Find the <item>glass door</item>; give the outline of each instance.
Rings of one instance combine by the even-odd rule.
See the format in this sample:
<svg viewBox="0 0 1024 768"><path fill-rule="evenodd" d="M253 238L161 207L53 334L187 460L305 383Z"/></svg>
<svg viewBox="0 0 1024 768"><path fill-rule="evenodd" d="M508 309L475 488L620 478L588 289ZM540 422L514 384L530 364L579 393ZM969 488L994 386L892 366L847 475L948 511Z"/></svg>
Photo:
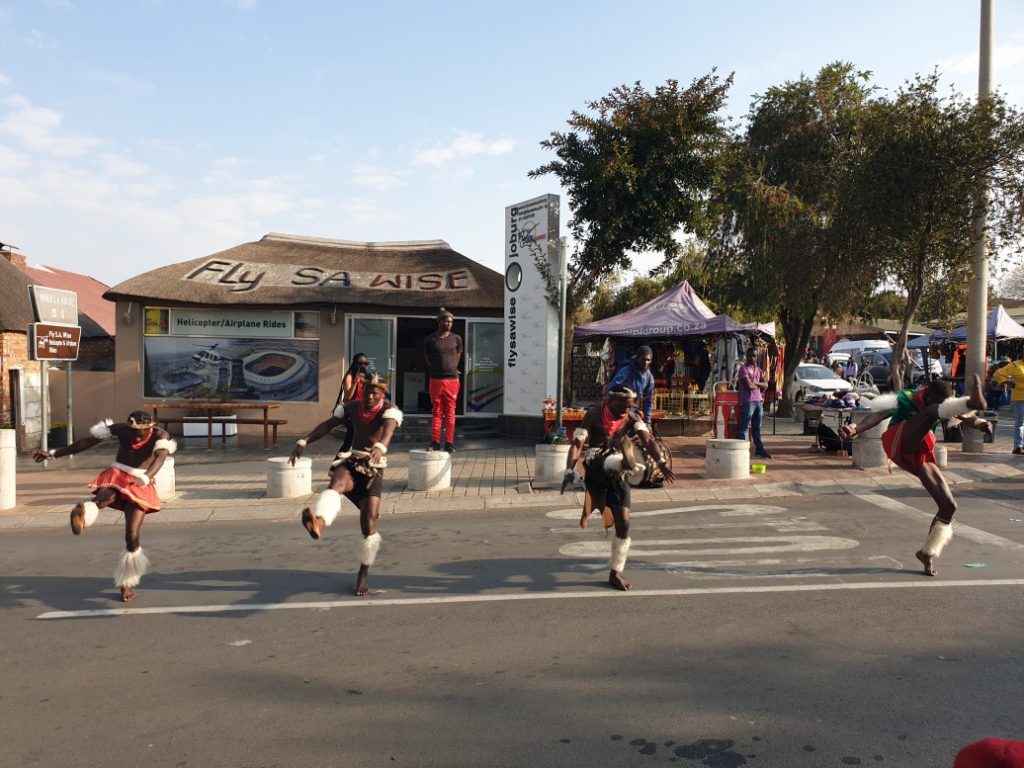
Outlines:
<svg viewBox="0 0 1024 768"><path fill-rule="evenodd" d="M503 342L504 320L466 320L465 379L465 414L500 414L503 409Z"/></svg>
<svg viewBox="0 0 1024 768"><path fill-rule="evenodd" d="M369 359L368 371L380 373L386 377L393 391L394 345L394 334L395 322L394 318L369 317L348 317L349 362L356 353L364 353Z"/></svg>

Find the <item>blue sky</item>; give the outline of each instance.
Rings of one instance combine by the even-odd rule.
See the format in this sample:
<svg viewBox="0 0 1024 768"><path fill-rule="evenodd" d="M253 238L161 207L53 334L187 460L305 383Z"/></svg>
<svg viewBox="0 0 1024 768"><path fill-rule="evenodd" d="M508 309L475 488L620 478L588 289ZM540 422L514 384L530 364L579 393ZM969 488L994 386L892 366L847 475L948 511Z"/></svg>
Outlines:
<svg viewBox="0 0 1024 768"><path fill-rule="evenodd" d="M571 114L618 85L639 80L649 89L671 77L686 83L713 68L736 75L728 112L740 118L755 94L840 58L874 72L877 85L892 89L911 76L939 67L951 85L976 94L979 3L966 0L719 2L467 2L318 2L255 0L21 0L0 2L0 241L17 245L30 261L86 273L111 284L156 267L207 255L274 231L353 240L446 239L457 251L496 269L503 263L503 207L559 188L554 179L531 181L525 174L552 157L538 145ZM1024 3L996 0L995 82L1014 103L1024 105ZM638 258L638 269L657 260Z"/></svg>

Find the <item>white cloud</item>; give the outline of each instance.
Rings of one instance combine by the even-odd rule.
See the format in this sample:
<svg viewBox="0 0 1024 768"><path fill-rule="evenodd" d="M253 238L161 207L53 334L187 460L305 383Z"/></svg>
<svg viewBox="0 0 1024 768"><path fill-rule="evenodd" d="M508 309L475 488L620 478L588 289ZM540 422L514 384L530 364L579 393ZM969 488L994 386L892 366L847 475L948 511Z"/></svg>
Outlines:
<svg viewBox="0 0 1024 768"><path fill-rule="evenodd" d="M0 121L0 131L12 135L28 150L54 156L66 157L80 155L101 144L96 138L58 132L64 119L60 113L48 108L35 106L24 97L19 95L13 95L4 99L1 103L11 109Z"/></svg>
<svg viewBox="0 0 1024 768"><path fill-rule="evenodd" d="M31 164L31 160L29 156L9 148L0 143L0 173L5 173L26 168Z"/></svg>
<svg viewBox="0 0 1024 768"><path fill-rule="evenodd" d="M257 0L226 0L227 4L240 10L248 12L254 9L257 3Z"/></svg>
<svg viewBox="0 0 1024 768"><path fill-rule="evenodd" d="M33 48L44 51L53 50L57 45L56 40L40 30L34 30L23 40L27 45Z"/></svg>
<svg viewBox="0 0 1024 768"><path fill-rule="evenodd" d="M338 210L342 212L345 221L354 224L377 224L397 221L401 218L396 212L382 210L377 202L363 198L350 198L338 203Z"/></svg>
<svg viewBox="0 0 1024 768"><path fill-rule="evenodd" d="M1018 35L1015 42L1001 44L995 46L992 52L992 62L993 72L998 73L1011 68L1024 60L1024 36ZM977 74L979 66L979 53L976 49L972 54L946 59L939 63L939 71L943 73L966 74Z"/></svg>
<svg viewBox="0 0 1024 768"><path fill-rule="evenodd" d="M99 155L99 160L101 164L101 170L107 174L112 176L125 177L134 177L141 176L147 173L149 169L146 165L132 160L119 154L108 152Z"/></svg>
<svg viewBox="0 0 1024 768"><path fill-rule="evenodd" d="M354 185L380 191L385 191L407 186L398 174L370 164L359 164L354 167L351 180Z"/></svg>
<svg viewBox="0 0 1024 768"><path fill-rule="evenodd" d="M47 197L33 186L19 178L0 176L0 205L11 208L26 208L44 204L48 202Z"/></svg>
<svg viewBox="0 0 1024 768"><path fill-rule="evenodd" d="M11 86L12 82L9 77L0 72L0 87L4 87Z"/></svg>
<svg viewBox="0 0 1024 768"><path fill-rule="evenodd" d="M507 154L515 148L515 140L505 138L491 140L485 139L480 133L466 132L461 132L446 146L421 149L414 152L414 162L418 164L429 165L440 167L456 160L478 155L493 156Z"/></svg>
<svg viewBox="0 0 1024 768"><path fill-rule="evenodd" d="M82 80L93 85L103 86L123 92L133 94L150 92L154 90L153 85L128 73L104 70L90 70L81 74Z"/></svg>

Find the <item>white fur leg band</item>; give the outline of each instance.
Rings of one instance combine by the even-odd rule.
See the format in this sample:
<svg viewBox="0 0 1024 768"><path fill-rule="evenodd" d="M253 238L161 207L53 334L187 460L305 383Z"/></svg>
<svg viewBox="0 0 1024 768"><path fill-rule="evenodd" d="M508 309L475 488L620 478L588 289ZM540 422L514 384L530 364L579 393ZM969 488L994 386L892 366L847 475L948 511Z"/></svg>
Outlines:
<svg viewBox="0 0 1024 768"><path fill-rule="evenodd" d="M952 525L936 520L932 525L925 543L922 548L922 552L929 557L939 557L944 548L952 538Z"/></svg>
<svg viewBox="0 0 1024 768"><path fill-rule="evenodd" d="M623 538L613 537L610 562L610 569L617 573L621 573L625 567L629 550L631 545L631 537Z"/></svg>
<svg viewBox="0 0 1024 768"><path fill-rule="evenodd" d="M83 519L84 527L88 527L94 524L98 518L99 508L97 504L93 501L83 501L81 504L84 512Z"/></svg>
<svg viewBox="0 0 1024 768"><path fill-rule="evenodd" d="M967 406L969 399L968 397L960 397L958 398L948 398L938 406L938 414L941 419L949 419L962 416L973 410Z"/></svg>
<svg viewBox="0 0 1024 768"><path fill-rule="evenodd" d="M318 497L313 507L313 513L315 517L322 518L326 526L330 526L333 522L340 511L342 505L341 494L331 489L326 489Z"/></svg>
<svg viewBox="0 0 1024 768"><path fill-rule="evenodd" d="M360 565L368 567L373 565L380 548L382 539L379 533L375 533L371 535L364 537L361 542L358 556Z"/></svg>
<svg viewBox="0 0 1024 768"><path fill-rule="evenodd" d="M143 575L148 572L150 563L141 546L133 552L125 551L122 555L115 572L114 581L116 587L132 588L139 584Z"/></svg>

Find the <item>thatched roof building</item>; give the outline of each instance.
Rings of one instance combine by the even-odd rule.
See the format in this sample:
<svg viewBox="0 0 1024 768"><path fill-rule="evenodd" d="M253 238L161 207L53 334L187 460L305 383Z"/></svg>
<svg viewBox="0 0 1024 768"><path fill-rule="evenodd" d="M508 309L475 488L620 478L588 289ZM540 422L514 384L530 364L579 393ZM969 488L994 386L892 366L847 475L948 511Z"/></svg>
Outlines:
<svg viewBox="0 0 1024 768"><path fill-rule="evenodd" d="M455 303L461 312L474 309L496 311L503 307L503 280L500 274L456 252L445 241L358 242L272 233L255 242L246 243L212 255L153 270L113 286L105 295L107 299L214 305L289 306L336 304L386 308L419 309L433 313L440 304Z"/></svg>

